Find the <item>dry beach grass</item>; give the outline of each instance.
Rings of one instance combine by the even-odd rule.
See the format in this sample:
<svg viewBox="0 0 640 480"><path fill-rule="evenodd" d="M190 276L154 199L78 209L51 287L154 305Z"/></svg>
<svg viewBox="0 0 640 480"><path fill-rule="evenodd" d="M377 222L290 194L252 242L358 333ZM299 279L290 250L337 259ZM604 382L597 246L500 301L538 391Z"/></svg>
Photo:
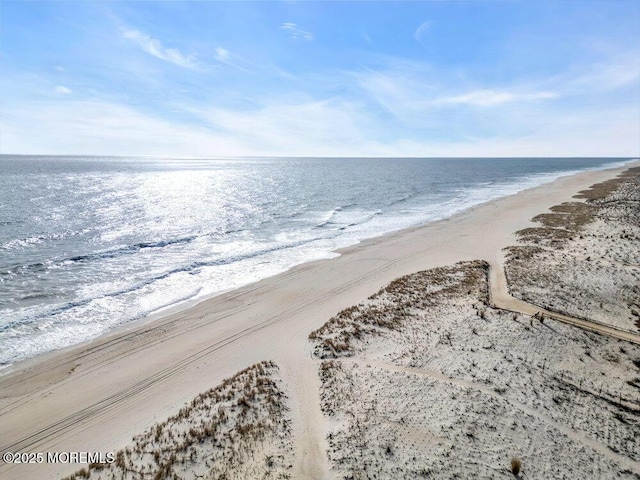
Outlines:
<svg viewBox="0 0 640 480"><path fill-rule="evenodd" d="M134 437L132 443L124 449L117 452L115 462L110 464L92 464L70 476L64 480L99 479L227 479L244 478L285 479L291 477L292 459L292 444L290 420L287 414L286 399L278 374L278 367L273 362L261 362L239 372L216 387L199 395L177 413L161 423L157 423L143 433Z"/></svg>

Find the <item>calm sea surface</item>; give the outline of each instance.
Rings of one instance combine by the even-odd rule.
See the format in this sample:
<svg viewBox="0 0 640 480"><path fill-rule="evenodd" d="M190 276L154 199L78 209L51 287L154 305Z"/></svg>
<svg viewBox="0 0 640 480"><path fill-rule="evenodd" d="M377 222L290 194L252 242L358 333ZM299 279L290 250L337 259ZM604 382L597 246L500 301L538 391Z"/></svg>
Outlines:
<svg viewBox="0 0 640 480"><path fill-rule="evenodd" d="M380 234L439 219L494 198L505 196L577 171L621 165L630 159L343 159L254 158L250 159L201 159L193 160L93 157L37 157L0 155L0 366L93 338L115 327L176 304L228 290L283 271L305 261L331 257L334 250Z"/></svg>

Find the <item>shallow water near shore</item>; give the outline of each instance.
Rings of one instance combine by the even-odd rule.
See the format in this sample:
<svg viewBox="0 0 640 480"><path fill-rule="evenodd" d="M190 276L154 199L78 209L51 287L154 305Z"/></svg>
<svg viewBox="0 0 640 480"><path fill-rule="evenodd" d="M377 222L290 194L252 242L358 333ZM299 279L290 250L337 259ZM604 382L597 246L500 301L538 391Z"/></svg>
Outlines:
<svg viewBox="0 0 640 480"><path fill-rule="evenodd" d="M83 157L37 157L0 155L0 362L4 365L90 339L118 326L188 300L195 300L277 274L299 263L333 256L332 250L392 231L448 217L464 209L584 170L618 167L629 160L625 158L591 159L320 159L304 158L170 159Z"/></svg>

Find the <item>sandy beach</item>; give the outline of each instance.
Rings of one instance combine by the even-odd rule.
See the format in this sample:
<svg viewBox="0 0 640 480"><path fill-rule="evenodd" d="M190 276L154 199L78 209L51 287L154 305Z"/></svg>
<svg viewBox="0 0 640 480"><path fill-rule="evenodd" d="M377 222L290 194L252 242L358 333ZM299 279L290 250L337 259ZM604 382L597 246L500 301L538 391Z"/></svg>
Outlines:
<svg viewBox="0 0 640 480"><path fill-rule="evenodd" d="M487 283L504 283L505 248L519 245L518 231L540 225L530 219L564 202L573 202L577 192L612 178L640 162L622 168L581 173L472 208L449 219L369 240L341 251L337 258L304 264L279 275L224 294L152 321L145 320L91 342L24 361L0 373L0 452L37 452L81 452L115 452L132 444L132 439L186 408L204 414L194 399L246 368L264 361L273 362L252 377L247 389L257 411L252 421L265 426L253 438L252 455L230 447L248 478L340 479L352 474L357 456L349 456L360 429L380 438L361 451L367 458L388 457L381 479L407 474L407 466L419 461L408 451L433 448L445 453L455 443L474 460L461 472L481 472L486 476L505 474L489 464L501 462L499 436L533 446L548 465L556 453L549 446L557 432L548 425L558 423L560 451L580 459L600 455L592 468L579 471L596 479L619 469L631 478L640 476L638 443L633 444L633 428L638 423L637 388L627 382L639 375L624 359L595 367L551 353L562 346L561 338L570 338L566 356L576 355L574 340L589 352L602 348L595 358L640 354L631 307L591 306L597 320L605 324L609 312L623 312L625 319L609 322L610 334L600 335L551 319L530 328L545 334L530 338L521 331L537 308L517 303L540 297L518 292L517 299L492 294ZM454 339L464 329L465 343L487 353L484 360L472 360L440 342L437 356L429 358L418 353L438 328L438 315L429 317L428 327L416 328L409 337L392 333L355 346L347 359L333 353L323 360L322 349L309 335L345 309L362 304L397 278L433 268L474 261L464 267L487 273L474 276L468 290L457 292L449 300L461 310L491 320L473 327L494 339L504 334L505 343L488 348L467 325L452 317L448 327ZM615 371L610 393L629 409L627 423L608 424L606 436L631 436L631 442L598 438L598 420L585 411L577 413L575 424L562 424L571 402L582 402L605 381L583 385L576 371L604 376ZM452 397L470 396L468 416L474 421L485 416L509 417L515 408L525 413L530 428L542 432L539 438L504 421L495 427L493 436L477 433L445 411ZM394 392L407 398L423 394L435 413L421 417L423 424L398 427L404 414L398 413L393 428L352 421L394 411ZM504 394L497 370L506 350L516 359L530 345L538 345L525 360L530 365L545 365L531 385L513 380L513 392ZM59 478L80 470L82 463L0 464L2 479ZM545 392L534 402L531 388L544 392L546 375L565 381L570 375L561 371L572 371L572 383L580 382L581 392ZM423 429L445 416L439 425L458 433L428 437ZM483 461L477 442L496 442L494 456ZM245 401L216 390L209 397L235 405ZM626 266L622 282L633 281L635 269ZM437 357L460 358L458 363L441 364L432 359ZM432 308L447 320L442 298ZM612 419L618 411L599 400L595 408L609 408ZM552 467L541 470L551 478L563 471ZM429 474L427 466L410 474L417 478ZM588 239L576 239L581 248L593 249ZM526 472L528 452L520 450L512 454L523 458ZM431 474L444 471L442 465L432 461ZM546 399L558 406L541 414ZM480 378L487 379L477 391L470 391ZM453 281L464 274L446 271ZM525 281L518 283L519 292L528 288ZM356 392L347 396L345 382ZM574 304L566 310L579 316ZM179 428L187 438L188 425ZM478 372L467 369L475 361ZM400 446L387 443L392 436ZM274 387L262 391L265 382ZM223 454L217 464L228 461ZM416 406L416 415L425 413Z"/></svg>

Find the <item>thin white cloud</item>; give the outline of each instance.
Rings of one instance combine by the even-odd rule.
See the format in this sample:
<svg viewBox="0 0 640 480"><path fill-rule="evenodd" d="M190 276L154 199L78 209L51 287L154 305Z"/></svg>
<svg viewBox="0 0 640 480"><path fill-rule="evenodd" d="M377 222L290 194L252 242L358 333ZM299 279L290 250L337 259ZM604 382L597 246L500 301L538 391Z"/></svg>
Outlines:
<svg viewBox="0 0 640 480"><path fill-rule="evenodd" d="M492 107L508 103L523 102L528 102L540 100L550 100L558 97L558 93L544 91L540 92L524 93L516 93L508 91L490 90L477 90L468 93L440 98L433 101L433 105L444 104L464 104L483 107Z"/></svg>
<svg viewBox="0 0 640 480"><path fill-rule="evenodd" d="M414 137L403 129L390 133L385 140L370 126L378 121L360 104L341 100L289 102L281 98L249 111L215 109L194 111L204 120L200 126L180 122L144 113L129 106L98 101L66 100L46 105L36 102L5 108L0 126L3 136L0 153L213 156L255 155L312 156L616 156L638 156L640 121L634 106L606 111L595 109L584 111L549 114L544 111L527 118L525 128L516 132L501 127L488 135L471 133L462 138L439 138L423 133ZM35 137L28 133L35 129L41 133ZM456 117L456 123L465 121Z"/></svg>
<svg viewBox="0 0 640 480"><path fill-rule="evenodd" d="M293 38L297 40L299 39L302 40L309 41L313 39L312 33L302 30L298 28L297 24L289 22L285 22L280 25L280 29L285 31Z"/></svg>
<svg viewBox="0 0 640 480"><path fill-rule="evenodd" d="M566 84L566 88L569 92L574 91L578 93L598 91L610 91L628 87L632 87L637 90L640 83L640 63L637 52L619 54L611 58L606 61L594 63L585 68L583 67L581 71L571 71L556 81Z"/></svg>
<svg viewBox="0 0 640 480"><path fill-rule="evenodd" d="M421 113L430 107L430 101L437 94L438 90L428 79L430 75L423 69L416 69L416 65L404 62L399 65L378 71L369 70L352 74L357 84L368 98L399 120L411 123L414 119L415 113Z"/></svg>
<svg viewBox="0 0 640 480"><path fill-rule="evenodd" d="M3 133L0 153L52 154L159 155L195 156L256 154L228 135L193 125L189 125L139 111L129 106L101 101L68 100L44 105L36 103L5 109L0 127ZM37 136L29 135L35 129L41 133Z"/></svg>
<svg viewBox="0 0 640 480"><path fill-rule="evenodd" d="M414 39L419 43L424 46L425 46L426 42L426 38L425 38L431 26L431 22L427 21L425 21L418 27L414 33Z"/></svg>
<svg viewBox="0 0 640 480"><path fill-rule="evenodd" d="M255 67L255 65L253 65L248 62L243 58L229 51L228 49L219 46L215 48L215 52L214 56L216 60L222 64L224 64L246 73L253 73L250 68Z"/></svg>
<svg viewBox="0 0 640 480"><path fill-rule="evenodd" d="M122 31L123 37L131 41L148 54L160 59L184 68L191 68L195 66L196 62L196 56L192 54L184 54L177 49L166 48L162 45L161 41L137 30L130 29Z"/></svg>
<svg viewBox="0 0 640 480"><path fill-rule="evenodd" d="M72 96L49 95L48 105L27 99L4 107L2 122L3 141L0 146L4 153L187 155L426 156L639 156L640 124L637 96L628 96L625 90L619 99L610 94L602 101L586 103L576 102L581 91L577 85L594 84L628 87L635 74L626 75L618 68L611 68L600 82L586 68L569 83L566 76L537 81L530 80L499 85L472 83L465 77L420 63L401 60L378 61L379 69L318 75L299 83L300 90L259 98L249 94L239 109L214 107L215 97L206 108L200 98L189 105L184 100L176 104L174 113L145 111L126 105L103 101L81 101ZM331 98L308 94L307 84L349 85L351 89ZM242 59L221 45L212 52L228 65ZM58 82L41 85L43 92L50 93ZM28 135L34 128L43 133L35 139ZM354 85L361 87L354 96ZM562 96L562 101L547 101Z"/></svg>
<svg viewBox="0 0 640 480"><path fill-rule="evenodd" d="M468 138L443 141L421 141L401 139L388 149L396 155L443 157L560 157L564 156L605 157L620 157L637 158L640 154L640 120L633 108L612 110L605 112L582 112L574 114L541 115L532 119L526 133L517 135L506 133L487 136L469 136Z"/></svg>
<svg viewBox="0 0 640 480"><path fill-rule="evenodd" d="M509 156L571 156L575 155L608 156L638 155L640 140L640 110L636 101L623 103L622 97L609 97L606 102L596 96L601 92L613 93L638 84L638 68L623 61L616 61L596 72L590 70L544 79L524 79L510 84L481 86L456 72L437 70L426 64L382 58L378 63L386 65L378 69L352 73L371 112L371 118L377 118L391 135L385 136L385 149L387 155L452 156L504 155ZM590 95L590 102L584 105L575 101L584 95ZM627 98L638 99L637 92ZM380 108L387 116L379 115Z"/></svg>
<svg viewBox="0 0 640 480"><path fill-rule="evenodd" d="M221 62L227 62L229 58L229 51L221 47L217 47L215 50L216 52L215 56L216 60L220 61Z"/></svg>
<svg viewBox="0 0 640 480"><path fill-rule="evenodd" d="M72 90L67 87L63 86L56 86L54 90L56 93L68 95L72 93Z"/></svg>
<svg viewBox="0 0 640 480"><path fill-rule="evenodd" d="M248 111L235 111L213 108L199 113L210 125L236 139L252 151L263 152L273 155L336 155L339 150L345 155L360 155L373 154L379 143L365 133L367 122L358 106L342 100L337 100L288 102L282 98Z"/></svg>
<svg viewBox="0 0 640 480"><path fill-rule="evenodd" d="M496 88L474 88L457 78L453 81L446 81L452 77L445 72L433 70L429 65L406 61L398 62L393 61L385 68L377 70L368 70L352 74L369 104L373 108L381 108L406 128L436 131L446 124L451 123L450 130L462 132L469 128L473 129L482 127L485 132L495 124L485 119L482 124L477 123L480 119L471 117L467 114L480 114L479 110L485 110L484 115L491 111L496 124L502 122L505 110L511 110L519 117L529 116L529 110L548 109L554 102L548 102L561 96L553 85L542 87L533 83L508 85ZM509 120L508 125L513 126L513 121ZM477 112L470 111L470 106Z"/></svg>

